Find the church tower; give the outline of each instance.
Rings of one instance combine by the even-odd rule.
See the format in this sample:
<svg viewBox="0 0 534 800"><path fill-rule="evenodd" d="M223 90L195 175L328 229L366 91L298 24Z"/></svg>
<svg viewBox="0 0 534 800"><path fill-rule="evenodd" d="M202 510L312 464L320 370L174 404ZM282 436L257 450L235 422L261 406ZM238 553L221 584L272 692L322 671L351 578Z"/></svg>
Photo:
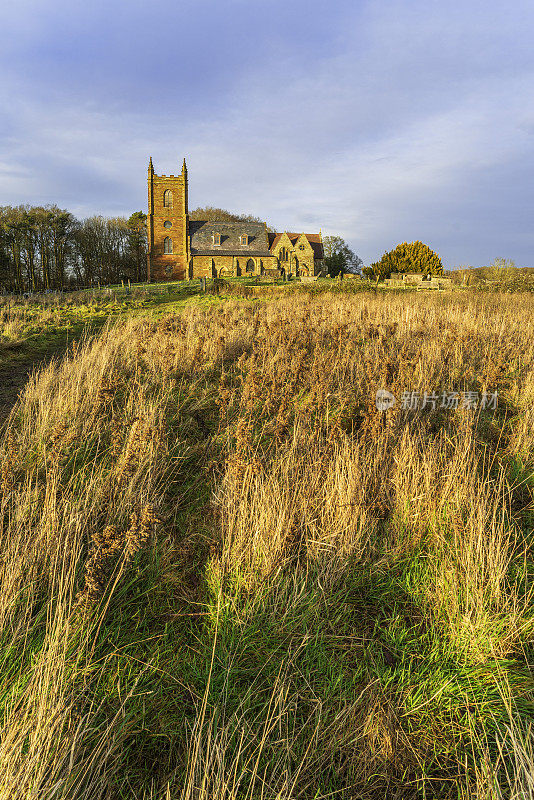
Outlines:
<svg viewBox="0 0 534 800"><path fill-rule="evenodd" d="M188 238L189 233L188 202L188 183L186 163L184 158L181 175L155 175L151 157L148 169L148 204L147 227L148 250L147 257L147 275L148 281L180 280L188 277L189 249Z"/></svg>

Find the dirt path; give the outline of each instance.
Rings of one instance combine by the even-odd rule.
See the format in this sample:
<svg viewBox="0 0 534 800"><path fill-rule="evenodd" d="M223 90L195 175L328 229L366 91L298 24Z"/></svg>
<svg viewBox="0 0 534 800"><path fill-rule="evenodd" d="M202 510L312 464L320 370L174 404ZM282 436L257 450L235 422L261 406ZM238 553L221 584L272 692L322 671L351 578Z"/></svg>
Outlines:
<svg viewBox="0 0 534 800"><path fill-rule="evenodd" d="M4 423L24 386L33 372L48 363L55 357L60 357L66 352L67 346L61 345L43 354L25 359L17 359L8 364L0 365L0 427Z"/></svg>

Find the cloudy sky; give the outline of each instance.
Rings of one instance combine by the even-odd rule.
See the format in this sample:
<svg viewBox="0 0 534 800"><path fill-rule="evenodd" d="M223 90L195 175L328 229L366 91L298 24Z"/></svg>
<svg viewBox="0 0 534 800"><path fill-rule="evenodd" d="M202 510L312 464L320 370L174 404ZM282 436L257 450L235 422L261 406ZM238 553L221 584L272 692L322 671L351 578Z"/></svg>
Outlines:
<svg viewBox="0 0 534 800"><path fill-rule="evenodd" d="M57 203L81 217L94 214L125 215L146 207L146 167L151 154L157 173L177 172L185 155L189 169L190 207L213 205L260 216L279 229L341 235L368 264L401 241L423 240L441 255L446 267L489 264L496 256L514 259L519 266L534 266L534 7L530 0L183 0L2 0L2 44L0 50L0 205Z"/></svg>

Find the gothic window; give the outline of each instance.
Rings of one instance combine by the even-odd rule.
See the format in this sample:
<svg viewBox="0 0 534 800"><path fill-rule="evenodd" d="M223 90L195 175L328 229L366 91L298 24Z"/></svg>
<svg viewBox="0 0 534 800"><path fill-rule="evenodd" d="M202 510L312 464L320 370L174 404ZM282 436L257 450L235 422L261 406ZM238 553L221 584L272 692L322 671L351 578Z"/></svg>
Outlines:
<svg viewBox="0 0 534 800"><path fill-rule="evenodd" d="M288 252L286 248L282 247L279 252L279 257L281 261L287 261L288 259Z"/></svg>
<svg viewBox="0 0 534 800"><path fill-rule="evenodd" d="M172 222L171 222L167 220L167 221L164 222L164 226L166 229L170 229L172 226Z"/></svg>
<svg viewBox="0 0 534 800"><path fill-rule="evenodd" d="M172 254L173 250L173 243L171 238L167 237L165 237L164 242L164 253L167 254Z"/></svg>
<svg viewBox="0 0 534 800"><path fill-rule="evenodd" d="M247 263L246 264L246 272L248 273L252 273L255 271L255 267L254 262L252 259L248 259Z"/></svg>
<svg viewBox="0 0 534 800"><path fill-rule="evenodd" d="M163 199L163 203L164 207L172 208L173 206L173 194L171 190L165 190L164 192Z"/></svg>

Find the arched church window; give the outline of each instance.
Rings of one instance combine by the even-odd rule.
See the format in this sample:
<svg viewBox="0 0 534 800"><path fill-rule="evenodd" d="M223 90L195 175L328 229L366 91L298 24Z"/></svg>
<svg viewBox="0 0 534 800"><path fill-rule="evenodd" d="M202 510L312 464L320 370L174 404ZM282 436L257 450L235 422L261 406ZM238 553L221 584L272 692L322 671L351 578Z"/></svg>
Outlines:
<svg viewBox="0 0 534 800"><path fill-rule="evenodd" d="M173 243L171 238L169 237L165 237L164 242L164 253L167 254L172 254L173 250Z"/></svg>
<svg viewBox="0 0 534 800"><path fill-rule="evenodd" d="M164 192L163 199L163 203L164 207L172 208L173 206L173 194L171 190L165 190Z"/></svg>
<svg viewBox="0 0 534 800"><path fill-rule="evenodd" d="M253 273L255 270L255 265L253 260L252 259L248 259L246 265L246 272L249 273Z"/></svg>

